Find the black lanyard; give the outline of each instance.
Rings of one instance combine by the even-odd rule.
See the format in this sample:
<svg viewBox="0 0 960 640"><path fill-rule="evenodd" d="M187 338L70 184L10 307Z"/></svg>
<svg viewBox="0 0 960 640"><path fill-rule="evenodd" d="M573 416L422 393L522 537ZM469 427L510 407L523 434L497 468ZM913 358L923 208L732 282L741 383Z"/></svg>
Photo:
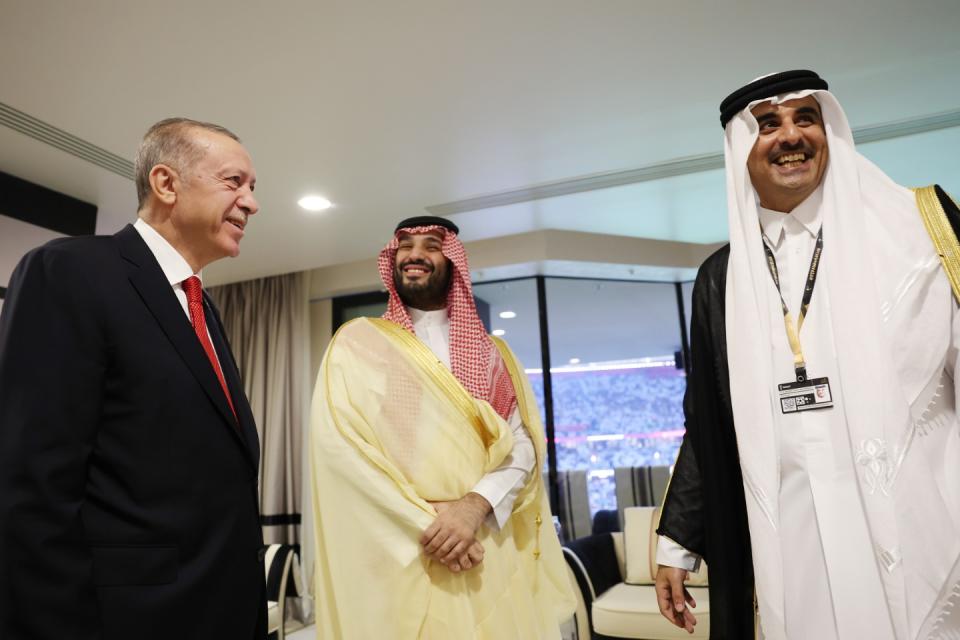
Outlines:
<svg viewBox="0 0 960 640"><path fill-rule="evenodd" d="M780 296L786 332L789 343L794 356L794 365L798 381L805 381L807 377L805 361L799 339L799 332L802 326L810 304L817 277L823 246L822 225L817 236L816 245L811 260L797 323L795 323L786 303L783 299L775 257L772 251L765 241L763 243L769 271Z"/></svg>

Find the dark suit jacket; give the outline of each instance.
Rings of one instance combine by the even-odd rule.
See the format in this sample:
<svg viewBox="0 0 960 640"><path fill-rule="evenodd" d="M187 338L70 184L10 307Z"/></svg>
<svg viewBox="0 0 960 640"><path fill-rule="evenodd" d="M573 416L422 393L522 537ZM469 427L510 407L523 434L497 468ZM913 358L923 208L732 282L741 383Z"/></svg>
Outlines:
<svg viewBox="0 0 960 640"><path fill-rule="evenodd" d="M205 302L207 321L239 419L234 418L214 372L184 312L152 253L131 225L114 235L56 240L25 255L12 276L0 321L0 639L70 639L264 638L266 617L257 490L259 445L253 418L219 319L210 301Z"/></svg>

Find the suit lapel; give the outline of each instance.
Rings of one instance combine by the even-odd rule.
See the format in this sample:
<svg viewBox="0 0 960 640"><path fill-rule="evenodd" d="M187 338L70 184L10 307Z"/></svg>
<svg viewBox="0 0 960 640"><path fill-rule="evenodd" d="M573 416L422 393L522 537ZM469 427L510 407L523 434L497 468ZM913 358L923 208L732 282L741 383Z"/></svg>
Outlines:
<svg viewBox="0 0 960 640"><path fill-rule="evenodd" d="M229 390L239 422L239 429L248 448L248 452L258 465L260 451L258 435L254 418L246 396L236 363L229 345L226 339L225 331L215 306L204 290L204 299L205 317L214 348L218 355L227 386Z"/></svg>
<svg viewBox="0 0 960 640"><path fill-rule="evenodd" d="M188 367L233 434L240 442L249 455L250 451L238 429L236 421L214 371L191 325L156 259L132 225L128 225L114 236L118 244L121 255L125 260L128 278L176 350Z"/></svg>

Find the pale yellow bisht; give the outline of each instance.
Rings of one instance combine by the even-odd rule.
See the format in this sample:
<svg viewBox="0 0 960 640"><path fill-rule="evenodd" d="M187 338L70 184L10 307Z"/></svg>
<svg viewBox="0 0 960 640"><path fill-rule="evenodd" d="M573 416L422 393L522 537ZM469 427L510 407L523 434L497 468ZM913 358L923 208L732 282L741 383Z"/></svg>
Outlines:
<svg viewBox="0 0 960 640"><path fill-rule="evenodd" d="M518 498L512 516L499 533L483 525L477 537L486 550L481 566L456 574L424 556L418 539L437 514L429 502L457 500L466 494L484 474L496 468L513 447L511 429L486 401L475 400L424 344L396 324L380 319L361 318L344 325L332 339L323 362L313 397L310 448L316 554L314 594L318 638L352 640L497 640L559 638L559 623L571 616L575 604L539 471L543 465L545 444L539 413L527 379L515 356L503 342L495 339L517 391L518 406L536 449L537 467Z"/></svg>

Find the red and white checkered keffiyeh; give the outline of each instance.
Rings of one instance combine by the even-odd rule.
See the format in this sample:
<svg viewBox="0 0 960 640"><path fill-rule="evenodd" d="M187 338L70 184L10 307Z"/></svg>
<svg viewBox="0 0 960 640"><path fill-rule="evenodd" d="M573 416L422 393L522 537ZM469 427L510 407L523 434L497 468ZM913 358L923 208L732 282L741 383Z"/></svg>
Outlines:
<svg viewBox="0 0 960 640"><path fill-rule="evenodd" d="M410 332L415 333L410 316L395 287L393 276L400 232L411 234L440 233L443 237L441 252L451 263L452 270L447 302L447 309L450 326L450 353L452 373L475 398L487 401L502 418L508 419L516 404L516 395L505 364L487 333L476 310L465 249L456 233L438 225L399 229L378 257L378 267L383 282L389 294L388 308L383 318L399 325Z"/></svg>

